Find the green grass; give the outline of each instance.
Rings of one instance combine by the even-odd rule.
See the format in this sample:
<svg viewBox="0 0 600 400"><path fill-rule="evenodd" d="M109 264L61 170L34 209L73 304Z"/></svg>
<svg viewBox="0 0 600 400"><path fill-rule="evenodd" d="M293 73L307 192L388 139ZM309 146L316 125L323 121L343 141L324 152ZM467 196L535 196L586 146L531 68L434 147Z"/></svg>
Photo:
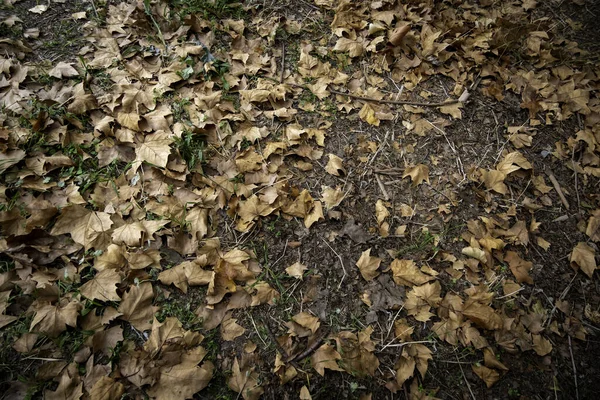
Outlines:
<svg viewBox="0 0 600 400"><path fill-rule="evenodd" d="M175 145L181 156L186 163L190 171L206 161L205 152L206 154L206 140L203 135L191 132L185 132L182 137L176 140Z"/></svg>
<svg viewBox="0 0 600 400"><path fill-rule="evenodd" d="M233 0L169 0L168 3L172 9L180 18L184 18L189 15L198 14L207 20L220 20L225 18L242 19L247 15L241 3L241 2Z"/></svg>

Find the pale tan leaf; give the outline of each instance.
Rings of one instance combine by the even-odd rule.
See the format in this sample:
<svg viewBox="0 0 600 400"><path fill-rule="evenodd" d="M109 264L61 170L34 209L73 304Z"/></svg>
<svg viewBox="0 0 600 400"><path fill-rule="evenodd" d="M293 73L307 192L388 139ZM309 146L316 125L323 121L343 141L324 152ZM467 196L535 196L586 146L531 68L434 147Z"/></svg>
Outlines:
<svg viewBox="0 0 600 400"><path fill-rule="evenodd" d="M359 269L363 277L366 281L370 281L379 275L378 269L381 263L382 259L375 257L371 257L370 254L371 249L368 249L361 254L361 256L357 262L356 265Z"/></svg>
<svg viewBox="0 0 600 400"><path fill-rule="evenodd" d="M591 279L594 273L597 268L595 257L595 250L584 242L579 242L573 250L571 254L570 260L572 268L576 270L580 269Z"/></svg>

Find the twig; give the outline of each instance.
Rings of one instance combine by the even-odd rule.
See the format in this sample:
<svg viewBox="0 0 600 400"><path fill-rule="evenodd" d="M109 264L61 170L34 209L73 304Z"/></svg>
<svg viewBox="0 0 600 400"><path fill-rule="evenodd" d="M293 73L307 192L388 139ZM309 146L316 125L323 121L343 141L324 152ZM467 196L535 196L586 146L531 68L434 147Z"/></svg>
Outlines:
<svg viewBox="0 0 600 400"><path fill-rule="evenodd" d="M464 380L470 393L471 397L473 400L477 400L470 386L469 382L468 382L464 373L464 371L456 353L455 352L455 356L462 374Z"/></svg>
<svg viewBox="0 0 600 400"><path fill-rule="evenodd" d="M376 174L375 176L380 189L385 200L387 201L391 198L390 197L380 177L380 175Z"/></svg>
<svg viewBox="0 0 600 400"><path fill-rule="evenodd" d="M459 100L449 100L444 102L432 103L428 103L415 101L405 100L394 100L378 99L360 96L355 95L341 92L330 89L329 88L329 92L333 94L349 97L358 100L380 103L384 104L403 105L408 105L428 107L439 107L459 103Z"/></svg>
<svg viewBox="0 0 600 400"><path fill-rule="evenodd" d="M577 379L577 375L575 363L572 348L572 344L571 337L569 334L568 338L570 355L571 357L573 373L575 386L576 394L576 399L579 400L578 383Z"/></svg>
<svg viewBox="0 0 600 400"><path fill-rule="evenodd" d="M563 291L560 296L558 300L555 302L554 306L548 316L548 317L542 326L547 327L550 323L554 313L557 307L557 305L556 305L558 301L562 301L567 294L571 287L573 283L573 282L577 276L577 271L569 283Z"/></svg>
<svg viewBox="0 0 600 400"><path fill-rule="evenodd" d="M261 336L258 330L254 320L252 316L252 315L249 314L251 321L255 329L257 335L263 344L267 347L267 344Z"/></svg>
<svg viewBox="0 0 600 400"><path fill-rule="evenodd" d="M286 56L285 49L285 42L283 42L282 45L282 51L281 70L280 81L282 84L284 79L285 63L285 54Z"/></svg>
<svg viewBox="0 0 600 400"><path fill-rule="evenodd" d="M558 194L561 200L561 201L567 210L569 209L569 204L558 182L552 172L547 172L547 174L554 187Z"/></svg>
<svg viewBox="0 0 600 400"><path fill-rule="evenodd" d="M572 153L572 158L571 160L573 169L575 176L575 189L578 207L579 212L581 212L581 208L579 192L578 187L578 174L575 161L574 159L575 153L575 148L573 148Z"/></svg>
<svg viewBox="0 0 600 400"><path fill-rule="evenodd" d="M347 275L346 270L344 266L342 258L329 244L325 239L322 239L325 244L329 247L338 258L340 262L341 266L343 270L343 275L338 286L338 290L340 289L343 282L343 281Z"/></svg>
<svg viewBox="0 0 600 400"><path fill-rule="evenodd" d="M326 329L320 336L317 340L316 340L302 352L298 354L292 356L287 359L286 358L286 362L299 362L303 360L303 359L307 357L318 348L326 336L327 336L328 332Z"/></svg>
<svg viewBox="0 0 600 400"><path fill-rule="evenodd" d="M266 327L268 335L271 340L275 345L277 349L284 358L285 359L289 358L288 354L282 346L281 346L276 337L271 330L269 326L266 322L266 321L262 320L263 325Z"/></svg>

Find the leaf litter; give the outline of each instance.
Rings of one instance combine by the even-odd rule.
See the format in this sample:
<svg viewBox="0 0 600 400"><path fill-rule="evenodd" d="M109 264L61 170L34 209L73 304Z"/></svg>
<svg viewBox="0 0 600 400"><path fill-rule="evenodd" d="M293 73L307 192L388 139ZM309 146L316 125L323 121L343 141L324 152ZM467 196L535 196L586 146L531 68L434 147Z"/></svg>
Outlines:
<svg viewBox="0 0 600 400"><path fill-rule="evenodd" d="M159 0L108 4L76 14L89 44L79 50L77 61L30 63L27 40L3 39L0 66L1 227L0 322L4 347L11 349L14 363L36 360L35 369L6 382L12 395L21 389L50 398L119 398L124 394L172 399L213 398L230 390L246 400L289 391L301 399L321 398L333 376L343 397L377 398L401 391L411 398L439 398L470 394L507 389L509 397L530 389L517 374L537 368L548 395L575 389L576 396L597 393L593 383L578 382L575 355L599 332L596 248L599 222L597 195L600 102L597 96L600 72L587 52L561 34L536 1L488 2L313 1L285 10L257 5ZM50 4L24 9L32 14L55 12ZM22 20L12 14L2 24L18 28Z"/></svg>

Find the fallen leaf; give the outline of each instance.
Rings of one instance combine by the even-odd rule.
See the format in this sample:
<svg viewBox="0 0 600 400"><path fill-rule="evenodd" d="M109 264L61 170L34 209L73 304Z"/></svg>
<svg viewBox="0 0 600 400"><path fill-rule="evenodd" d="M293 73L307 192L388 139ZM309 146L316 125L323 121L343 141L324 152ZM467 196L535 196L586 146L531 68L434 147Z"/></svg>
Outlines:
<svg viewBox="0 0 600 400"><path fill-rule="evenodd" d="M418 164L418 165L411 167L406 168L402 178L406 178L406 177L410 176L412 181L413 186L417 186L421 184L425 181L429 184L430 183L429 178L429 167L423 164Z"/></svg>
<svg viewBox="0 0 600 400"><path fill-rule="evenodd" d="M573 250L571 254L570 260L572 268L577 271L579 268L590 278L592 278L593 274L597 267L595 256L595 252L593 248L583 242L579 242Z"/></svg>
<svg viewBox="0 0 600 400"><path fill-rule="evenodd" d="M346 172L344 168L343 167L343 160L339 157L333 154L329 154L329 160L325 168L326 171L330 174L336 176L345 176Z"/></svg>
<svg viewBox="0 0 600 400"><path fill-rule="evenodd" d="M343 369L338 366L337 361L342 358L340 354L333 347L328 344L324 344L315 351L311 357L311 364L314 369L322 376L324 376L325 368L335 371L342 371Z"/></svg>
<svg viewBox="0 0 600 400"><path fill-rule="evenodd" d="M378 269L380 265L382 260L376 257L371 257L370 254L371 248L362 253L359 259L356 264L359 269L361 274L366 281L370 281L379 275Z"/></svg>
<svg viewBox="0 0 600 400"><path fill-rule="evenodd" d="M285 269L286 273L291 276L297 279L302 279L303 277L304 272L307 268L307 267L299 262L296 262L290 266Z"/></svg>

